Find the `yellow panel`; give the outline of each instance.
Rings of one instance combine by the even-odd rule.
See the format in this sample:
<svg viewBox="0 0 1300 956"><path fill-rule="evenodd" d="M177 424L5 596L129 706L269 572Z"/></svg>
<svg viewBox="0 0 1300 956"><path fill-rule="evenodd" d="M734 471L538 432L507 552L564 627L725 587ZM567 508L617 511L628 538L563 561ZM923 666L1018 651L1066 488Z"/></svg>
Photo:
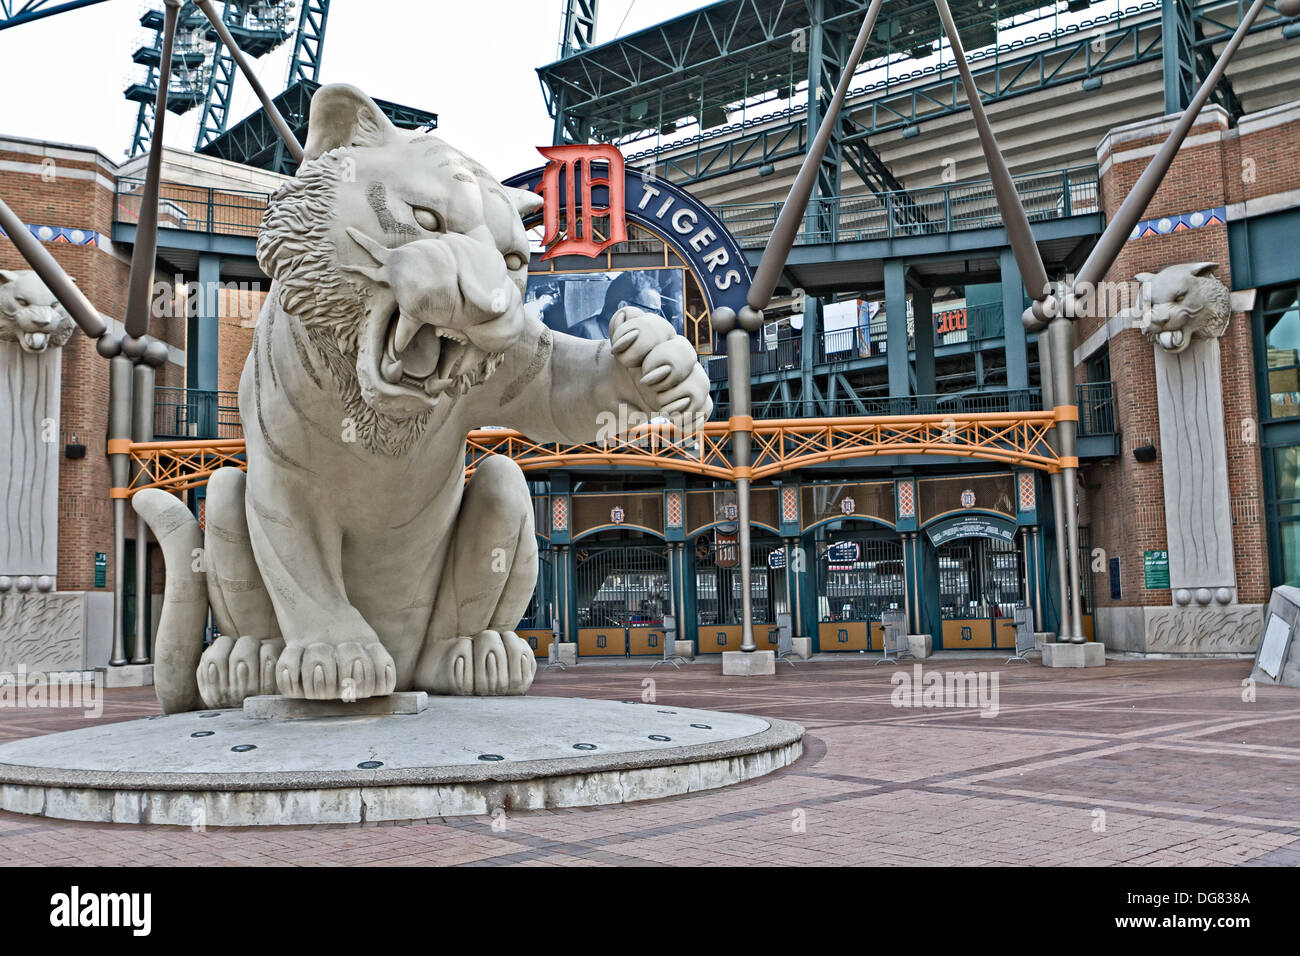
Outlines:
<svg viewBox="0 0 1300 956"><path fill-rule="evenodd" d="M759 650L776 650L779 642L779 626L773 625L754 623L755 644Z"/></svg>
<svg viewBox="0 0 1300 956"><path fill-rule="evenodd" d="M947 650L972 648L977 649L988 649L993 647L990 621L986 618L971 619L945 620L942 625L943 649Z"/></svg>
<svg viewBox="0 0 1300 956"><path fill-rule="evenodd" d="M1082 618L1084 634L1090 642L1095 640L1094 631L1094 620L1093 615L1083 615Z"/></svg>
<svg viewBox="0 0 1300 956"><path fill-rule="evenodd" d="M621 627L608 627L604 628L578 628L578 655L583 656L624 656L626 652L625 630Z"/></svg>
<svg viewBox="0 0 1300 956"><path fill-rule="evenodd" d="M642 626L635 626L628 629L628 642L630 655L662 655L664 651L664 632L662 628Z"/></svg>
<svg viewBox="0 0 1300 956"><path fill-rule="evenodd" d="M698 653L719 653L730 650L739 650L742 642L742 629L740 625L711 625L698 628Z"/></svg>
<svg viewBox="0 0 1300 956"><path fill-rule="evenodd" d="M1015 628L1014 619L1008 618L996 618L994 624L994 647L1005 649L1015 649Z"/></svg>
<svg viewBox="0 0 1300 956"><path fill-rule="evenodd" d="M862 621L850 621L848 622L820 622L819 627L819 643L821 652L836 651L865 650L869 647L867 623Z"/></svg>
<svg viewBox="0 0 1300 956"><path fill-rule="evenodd" d="M521 629L514 632L521 638L525 639L532 648L536 658L546 659L549 653L549 649L554 637L553 632L549 629Z"/></svg>
<svg viewBox="0 0 1300 956"><path fill-rule="evenodd" d="M877 621L870 623L870 627L868 649L873 650L879 650L883 651L884 646L883 635L883 624Z"/></svg>

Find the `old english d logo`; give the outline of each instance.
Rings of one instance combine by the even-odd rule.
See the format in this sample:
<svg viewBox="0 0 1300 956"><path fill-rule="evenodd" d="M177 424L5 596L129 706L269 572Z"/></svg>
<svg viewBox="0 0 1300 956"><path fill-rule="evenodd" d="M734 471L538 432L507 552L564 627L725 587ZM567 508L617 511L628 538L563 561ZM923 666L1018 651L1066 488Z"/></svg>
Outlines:
<svg viewBox="0 0 1300 956"><path fill-rule="evenodd" d="M542 242L547 248L542 260L561 255L580 255L593 258L608 247L626 240L624 160L617 147L606 144L575 144L537 148L549 160L539 187L544 200L544 236ZM608 205L597 208L592 200L593 188L600 186L608 188ZM599 218L605 220L604 240L596 239L596 222ZM598 178L594 173L595 162L603 162L607 167L605 175ZM561 191L564 197L564 238L560 239L561 220L560 209Z"/></svg>
<svg viewBox="0 0 1300 956"><path fill-rule="evenodd" d="M724 631L717 631L717 642L719 646L725 646L727 643L727 633Z"/></svg>
<svg viewBox="0 0 1300 956"><path fill-rule="evenodd" d="M596 640L596 647L603 650L607 645L607 638L605 634L602 633L597 635Z"/></svg>

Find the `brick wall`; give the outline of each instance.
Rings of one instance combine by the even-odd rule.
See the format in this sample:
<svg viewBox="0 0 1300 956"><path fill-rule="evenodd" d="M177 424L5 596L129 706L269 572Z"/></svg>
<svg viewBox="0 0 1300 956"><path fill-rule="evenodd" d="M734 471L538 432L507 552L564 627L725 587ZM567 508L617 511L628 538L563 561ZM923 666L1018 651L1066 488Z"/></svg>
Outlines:
<svg viewBox="0 0 1300 956"><path fill-rule="evenodd" d="M1117 398L1116 417L1123 444L1119 459L1082 466L1082 521L1090 526L1092 544L1121 559L1123 599L1113 603L1101 578L1096 589L1098 605L1169 605L1169 590L1145 590L1142 565L1143 551L1166 548L1162 471L1153 347L1132 327L1109 339L1110 361ZM1204 111L1142 218L1147 219L1198 211L1300 187L1300 170L1286 158L1300 134L1300 123L1286 123L1240 134L1227 128L1226 115L1214 108ZM1262 474L1254 421L1257 415L1251 315L1235 313L1220 343L1228 466L1238 594L1242 603L1266 601L1269 593ZM1187 231L1129 240L1105 280L1110 283L1130 283L1134 275L1189 261L1219 262L1218 279L1232 287L1227 225L1213 225ZM1111 137L1101 150L1103 206L1109 221L1148 162L1151 148L1165 140L1165 128L1144 131L1128 126ZM1082 345L1111 315L1104 314L1078 322L1076 344ZM1157 447L1157 460L1146 465L1135 461L1131 450L1146 443ZM1082 366L1076 368L1076 381L1083 378ZM1157 119L1150 127L1167 126Z"/></svg>
<svg viewBox="0 0 1300 956"><path fill-rule="evenodd" d="M46 248L77 283L96 308L108 318L121 320L125 315L130 250L109 248L115 199L112 168L92 151L31 144L21 152L0 142L0 194L24 223L93 230L102 236L102 246L47 243ZM60 429L61 443L77 441L88 446L84 459L60 461L58 586L62 591L94 588L94 553L103 551L109 558L105 589L110 589L114 571L112 506L107 492L111 484L106 448L108 421L109 363L97 354L93 343L77 331L62 350ZM161 317L151 319L149 333L180 348L184 347L184 321ZM0 240L0 269L29 268L8 238ZM169 362L158 373L158 384L184 384L184 369Z"/></svg>
<svg viewBox="0 0 1300 956"><path fill-rule="evenodd" d="M251 349L255 322L265 300L266 291L260 288L254 289L223 290L219 304L219 351L218 388L223 391L237 391L240 377L248 354Z"/></svg>

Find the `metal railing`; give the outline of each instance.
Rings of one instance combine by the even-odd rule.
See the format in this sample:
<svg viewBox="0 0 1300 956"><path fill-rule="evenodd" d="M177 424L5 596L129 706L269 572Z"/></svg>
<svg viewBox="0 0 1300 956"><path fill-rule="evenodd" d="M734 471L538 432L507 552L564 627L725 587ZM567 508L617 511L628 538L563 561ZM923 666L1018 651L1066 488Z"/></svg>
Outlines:
<svg viewBox="0 0 1300 956"><path fill-rule="evenodd" d="M916 395L896 397L877 396L814 402L814 417L844 418L870 416L952 415L1036 411L1042 410L1041 393L1036 389L994 389L976 392ZM805 418L805 403L801 401L754 402L752 417L762 420ZM729 402L715 403L712 421L726 420L730 413Z"/></svg>
<svg viewBox="0 0 1300 956"><path fill-rule="evenodd" d="M1115 384L1110 381L1076 384L1076 400L1079 411L1078 434L1083 435L1116 435L1115 394Z"/></svg>
<svg viewBox="0 0 1300 956"><path fill-rule="evenodd" d="M973 414L1043 410L1041 392L1037 389L990 389L975 392L888 397L879 395L813 402L813 417L845 418L863 416L897 416L927 414ZM1116 434L1115 397L1114 383L1108 381L1076 385L1080 435L1103 436ZM808 409L802 400L759 401L753 403L752 416L758 420L804 418ZM730 416L729 402L715 402L712 420L723 421Z"/></svg>
<svg viewBox="0 0 1300 956"><path fill-rule="evenodd" d="M755 374L799 367L800 363L800 342L797 338L778 340L775 348L751 354L751 372Z"/></svg>
<svg viewBox="0 0 1300 956"><path fill-rule="evenodd" d="M155 387L155 439L237 439L243 436L236 391L214 391L173 387Z"/></svg>
<svg viewBox="0 0 1300 956"><path fill-rule="evenodd" d="M934 343L937 347L979 342L1001 338L1004 334L1004 311L1001 303L988 303L956 310L941 311L932 317L935 332ZM887 348L887 322L883 310L867 326L826 331L820 338L817 359L818 363L836 363L886 354ZM914 336L908 335L908 349L915 348Z"/></svg>
<svg viewBox="0 0 1300 956"><path fill-rule="evenodd" d="M159 190L159 228L200 233L255 237L261 224L269 199L268 193L195 186L171 182L161 182ZM127 224L137 224L144 181L140 179L122 178L117 181L114 221Z"/></svg>
<svg viewBox="0 0 1300 956"><path fill-rule="evenodd" d="M803 245L839 241L856 241L939 234L954 231L1001 226L1002 218L988 178L933 187L859 196L812 199L795 244ZM211 188L163 181L160 185L160 227L200 233L256 237L269 199L268 193ZM1031 221L1048 221L1099 211L1098 168L1094 165L1013 177ZM719 204L713 210L744 248L762 248L768 241L782 202ZM117 182L114 222L137 224L143 180L124 177Z"/></svg>
<svg viewBox="0 0 1300 956"><path fill-rule="evenodd" d="M952 184L851 197L814 198L810 203L795 244L804 245L833 242L880 240L1002 226L1003 220L989 178ZM1031 222L1056 220L1100 211L1098 166L1092 165L1012 177ZM721 204L712 208L743 248L761 248L767 244L783 202Z"/></svg>

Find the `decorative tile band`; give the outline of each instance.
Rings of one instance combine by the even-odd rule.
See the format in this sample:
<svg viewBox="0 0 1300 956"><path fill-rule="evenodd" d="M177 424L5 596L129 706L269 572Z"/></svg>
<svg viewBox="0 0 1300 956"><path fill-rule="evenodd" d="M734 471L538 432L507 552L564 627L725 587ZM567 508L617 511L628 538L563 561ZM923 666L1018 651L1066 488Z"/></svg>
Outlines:
<svg viewBox="0 0 1300 956"><path fill-rule="evenodd" d="M1214 225L1222 225L1227 223L1227 214L1225 205L1209 209L1140 221L1135 227L1129 238L1131 240L1143 238L1154 235L1166 235Z"/></svg>
<svg viewBox="0 0 1300 956"><path fill-rule="evenodd" d="M28 228L32 235L43 242L79 245L99 245L99 235L96 231L82 229L43 225L28 224ZM7 238L7 234L4 229L0 227L0 235Z"/></svg>

